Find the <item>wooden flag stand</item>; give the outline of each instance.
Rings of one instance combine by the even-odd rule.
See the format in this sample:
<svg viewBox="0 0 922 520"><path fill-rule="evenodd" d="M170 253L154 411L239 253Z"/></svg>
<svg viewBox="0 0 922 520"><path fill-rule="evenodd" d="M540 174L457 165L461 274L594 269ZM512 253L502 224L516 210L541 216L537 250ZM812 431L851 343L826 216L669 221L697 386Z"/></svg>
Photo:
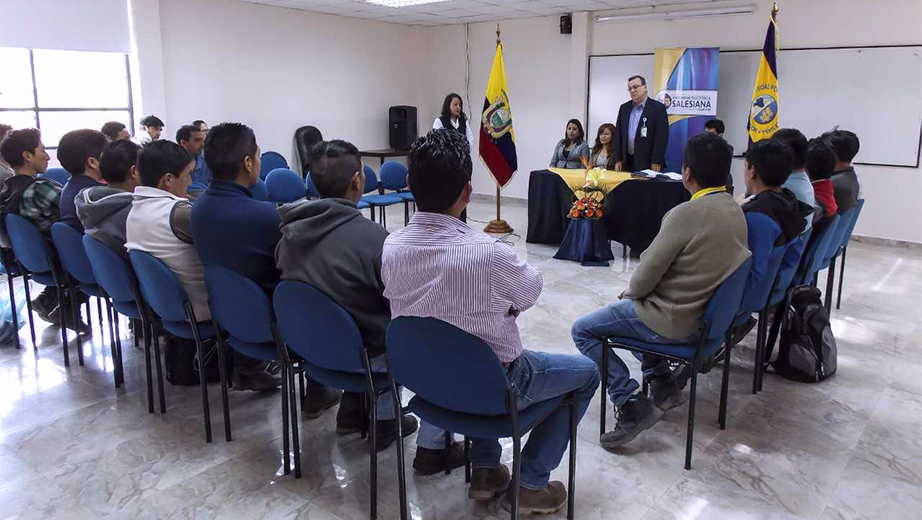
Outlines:
<svg viewBox="0 0 922 520"><path fill-rule="evenodd" d="M500 188L496 187L496 207L497 215L495 220L490 221L488 225L484 228L484 232L489 233L505 234L513 232L513 228L505 221L500 218L500 209L501 205Z"/></svg>
<svg viewBox="0 0 922 520"><path fill-rule="evenodd" d="M498 185L496 188L496 219L489 222L487 226L484 228L484 232L498 234L507 234L513 232L513 228L505 221L501 219L500 211L501 207L501 190ZM496 34L497 37L496 42L498 46L501 43L500 34L500 28L498 23L497 25Z"/></svg>

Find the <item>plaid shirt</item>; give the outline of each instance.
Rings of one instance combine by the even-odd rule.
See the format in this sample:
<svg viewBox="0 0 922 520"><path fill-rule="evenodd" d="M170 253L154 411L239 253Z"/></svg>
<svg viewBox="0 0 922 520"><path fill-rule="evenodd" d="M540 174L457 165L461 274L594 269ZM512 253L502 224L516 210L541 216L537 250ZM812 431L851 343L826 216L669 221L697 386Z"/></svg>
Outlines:
<svg viewBox="0 0 922 520"><path fill-rule="evenodd" d="M47 232L54 223L60 220L59 200L63 189L61 185L52 180L44 179L38 179L27 188L23 193L19 214L34 224L41 232Z"/></svg>

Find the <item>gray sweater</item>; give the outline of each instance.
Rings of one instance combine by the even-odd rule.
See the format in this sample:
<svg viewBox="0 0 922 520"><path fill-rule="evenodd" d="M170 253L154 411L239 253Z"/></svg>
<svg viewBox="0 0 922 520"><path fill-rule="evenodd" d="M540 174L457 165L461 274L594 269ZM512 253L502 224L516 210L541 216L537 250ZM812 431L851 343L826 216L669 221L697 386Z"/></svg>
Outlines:
<svg viewBox="0 0 922 520"><path fill-rule="evenodd" d="M128 192L107 186L98 186L81 190L74 199L77 215L85 229L85 233L99 240L127 259L128 255L125 245L126 241L126 222L132 206L133 194Z"/></svg>
<svg viewBox="0 0 922 520"><path fill-rule="evenodd" d="M582 162L583 158L588 162L589 154L589 148L585 140L574 146L573 146L566 157L564 157L564 152L567 142L566 140L562 140L557 143L554 153L550 162L549 167L572 169L584 169L585 167Z"/></svg>
<svg viewBox="0 0 922 520"><path fill-rule="evenodd" d="M381 256L387 232L383 227L363 217L353 202L343 199L323 199L316 201L305 201L285 205L280 208L282 238L276 249L276 261L283 280L296 280L310 284L326 294L343 307L355 320L365 345L373 356L384 352L385 332L391 316L389 302L383 295L384 287L381 277Z"/></svg>
<svg viewBox="0 0 922 520"><path fill-rule="evenodd" d="M702 316L709 299L720 283L732 274L749 256L747 227L743 211L727 192L704 195L696 200L683 203L669 211L663 218L660 231L650 246L641 256L627 289L620 297L634 300L634 309L644 324L658 334L676 340L689 339L697 334Z"/></svg>

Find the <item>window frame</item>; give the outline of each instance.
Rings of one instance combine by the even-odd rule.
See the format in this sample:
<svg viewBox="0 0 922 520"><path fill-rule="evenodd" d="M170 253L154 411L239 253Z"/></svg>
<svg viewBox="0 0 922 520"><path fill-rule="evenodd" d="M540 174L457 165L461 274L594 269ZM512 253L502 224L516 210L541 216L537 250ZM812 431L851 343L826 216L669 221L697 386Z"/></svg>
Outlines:
<svg viewBox="0 0 922 520"><path fill-rule="evenodd" d="M128 112L129 120L128 130L131 136L135 137L134 122L134 105L130 62L128 54L123 54L126 73L128 92L128 107L76 107L70 108L66 107L44 108L40 107L38 101L38 94L35 70L35 65L33 49L28 48L33 98L33 106L20 108L0 108L0 115L4 112L34 112L36 128L41 130L41 112ZM57 145L45 147L46 149L53 150L57 149Z"/></svg>

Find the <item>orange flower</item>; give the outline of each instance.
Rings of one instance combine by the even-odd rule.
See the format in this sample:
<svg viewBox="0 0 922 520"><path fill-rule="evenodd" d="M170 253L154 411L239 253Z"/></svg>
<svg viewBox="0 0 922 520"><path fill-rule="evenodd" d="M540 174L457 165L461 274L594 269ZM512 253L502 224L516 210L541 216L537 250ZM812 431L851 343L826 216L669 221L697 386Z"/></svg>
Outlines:
<svg viewBox="0 0 922 520"><path fill-rule="evenodd" d="M578 210L582 211L582 210L586 209L586 205L582 202L578 202L575 206Z"/></svg>
<svg viewBox="0 0 922 520"><path fill-rule="evenodd" d="M589 218L593 218L595 213L596 212L592 209L587 209L586 212L586 217Z"/></svg>
<svg viewBox="0 0 922 520"><path fill-rule="evenodd" d="M572 209L569 216L572 218L579 218L580 216L579 210L575 209Z"/></svg>
<svg viewBox="0 0 922 520"><path fill-rule="evenodd" d="M598 218L602 218L603 216L603 211L602 209L598 209L596 213L596 214Z"/></svg>

